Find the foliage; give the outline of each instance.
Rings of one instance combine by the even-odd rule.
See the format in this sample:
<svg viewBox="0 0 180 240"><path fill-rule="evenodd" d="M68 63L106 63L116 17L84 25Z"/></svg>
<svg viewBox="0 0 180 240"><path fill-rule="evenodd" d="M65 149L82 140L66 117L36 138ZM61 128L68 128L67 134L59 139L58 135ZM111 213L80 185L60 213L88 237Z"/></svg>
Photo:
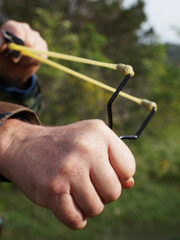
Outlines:
<svg viewBox="0 0 180 240"><path fill-rule="evenodd" d="M180 152L179 148L180 136L179 128L180 118L180 97L179 93L180 83L180 70L167 55L166 45L159 45L151 28L145 32L139 29L146 18L144 11L144 2L140 0L129 9L123 9L121 5L122 1L91 0L34 0L30 1L20 0L0 0L0 22L8 18L27 22L34 28L38 30L47 41L50 50L110 62L121 62L130 64L134 67L136 74L127 85L124 90L136 96L156 101L158 105L157 113L139 140L131 143L127 141L135 156L137 163L137 172L135 176L136 187L129 191L123 191L121 199L106 207L104 212L99 216L90 220L88 225L84 231L73 232L67 229L54 218L50 212L33 205L12 185L1 185L0 208L8 220L4 230L3 239L60 239L119 239L120 237L124 240L135 239L179 239L179 218L178 214L180 209L179 188L180 177L179 173L180 167L179 160ZM46 66L42 66L38 74L42 87L44 98L44 105L41 115L42 124L58 125L76 121L87 118L100 118L106 120L106 103L110 94L91 85L80 81L75 78ZM134 133L148 111L120 98L114 105L113 112L115 120L115 130L118 134L125 133ZM84 65L61 61L65 65L115 87L117 86L122 77L117 73L112 71Z"/></svg>

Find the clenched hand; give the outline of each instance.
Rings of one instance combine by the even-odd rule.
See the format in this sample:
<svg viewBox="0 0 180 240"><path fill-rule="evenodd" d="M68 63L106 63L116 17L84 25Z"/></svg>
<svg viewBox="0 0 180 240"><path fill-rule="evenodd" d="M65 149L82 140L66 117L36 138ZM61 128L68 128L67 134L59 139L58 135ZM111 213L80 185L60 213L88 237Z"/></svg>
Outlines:
<svg viewBox="0 0 180 240"><path fill-rule="evenodd" d="M51 127L37 126L26 123L16 119L9 119L0 128L1 133L0 154L0 172L6 177L15 183L22 192L31 200L35 203L51 210L57 218L71 229L82 229L86 224L88 218L100 214L106 204L115 200L120 197L122 187L129 188L133 186L134 182L132 177L135 171L135 162L133 156L127 146L100 120L89 120L79 122L65 126L57 127Z"/></svg>

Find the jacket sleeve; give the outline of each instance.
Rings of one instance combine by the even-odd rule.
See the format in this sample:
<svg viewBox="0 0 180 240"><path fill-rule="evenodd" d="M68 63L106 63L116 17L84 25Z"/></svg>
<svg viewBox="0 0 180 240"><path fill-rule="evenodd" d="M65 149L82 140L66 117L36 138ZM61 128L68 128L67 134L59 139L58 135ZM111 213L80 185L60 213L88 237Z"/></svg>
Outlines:
<svg viewBox="0 0 180 240"><path fill-rule="evenodd" d="M30 122L32 124L40 124L40 121L36 114L31 110L25 107L18 105L10 103L2 102L0 102L0 126L9 118L16 118L20 119L24 121ZM0 177L0 181L10 182L9 181L9 180L4 177L1 174Z"/></svg>
<svg viewBox="0 0 180 240"><path fill-rule="evenodd" d="M27 84L26 89L19 89L14 87L10 87L2 84L6 82L6 80L0 76L0 126L9 118L17 118L23 121L26 121L32 124L40 124L40 121L38 117L35 113L35 112L39 112L39 111L41 107L41 95L40 86L36 79L35 75L31 76L27 82ZM5 181L7 182L10 181L1 175L0 174L0 181Z"/></svg>
<svg viewBox="0 0 180 240"><path fill-rule="evenodd" d="M10 103L0 101L0 127L8 118L12 118L12 117L21 119L29 122L33 124L40 124L40 121L37 115L31 110L30 109L23 106L18 105Z"/></svg>
<svg viewBox="0 0 180 240"><path fill-rule="evenodd" d="M7 80L3 77L0 76L0 101L10 102L13 103L27 107L31 109L35 112L38 113L41 109L42 102L41 91L40 85L37 79L36 80L36 75L32 75L28 80L26 84L26 88L24 89L20 89L15 87L7 86L5 84Z"/></svg>

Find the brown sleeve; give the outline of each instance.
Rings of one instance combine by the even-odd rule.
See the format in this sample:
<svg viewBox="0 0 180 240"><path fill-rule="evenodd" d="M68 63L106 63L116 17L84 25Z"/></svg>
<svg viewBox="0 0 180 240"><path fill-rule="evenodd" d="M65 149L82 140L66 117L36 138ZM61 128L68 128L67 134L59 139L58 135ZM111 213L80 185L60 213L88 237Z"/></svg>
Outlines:
<svg viewBox="0 0 180 240"><path fill-rule="evenodd" d="M36 114L31 110L25 107L18 105L10 103L0 101L0 127L7 119L12 117L21 119L22 120L30 122L31 124L35 124L39 125L40 123L40 121ZM9 182L9 180L4 177L0 174L0 182L2 181Z"/></svg>
<svg viewBox="0 0 180 240"><path fill-rule="evenodd" d="M0 101L0 125L2 125L8 118L13 117L19 116L17 117L23 120L24 119L29 122L33 124L35 124L39 125L40 123L40 121L37 115L31 110L25 107L18 105L10 103Z"/></svg>

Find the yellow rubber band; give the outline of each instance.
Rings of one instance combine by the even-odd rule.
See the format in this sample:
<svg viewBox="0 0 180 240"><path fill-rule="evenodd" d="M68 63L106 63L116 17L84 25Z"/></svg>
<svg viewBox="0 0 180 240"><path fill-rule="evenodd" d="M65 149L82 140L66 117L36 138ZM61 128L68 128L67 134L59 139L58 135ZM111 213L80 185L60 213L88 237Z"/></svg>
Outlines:
<svg viewBox="0 0 180 240"><path fill-rule="evenodd" d="M110 86L100 82L83 74L82 74L62 65L51 60L43 58L43 57L39 55L44 55L48 56L62 59L72 61L95 65L103 67L109 68L120 71L121 72L126 75L130 74L134 76L134 72L133 69L130 65L120 64L114 64L101 62L73 56L47 51L42 51L15 44L16 43L8 43L8 48L12 50L20 51L22 55L24 55L37 60L42 63L46 64L50 66L74 76L99 87L114 93L116 89ZM125 93L121 91L119 95L132 101L137 103L137 104L141 105L151 111L154 106L157 110L157 105L153 102L135 97L129 94Z"/></svg>
<svg viewBox="0 0 180 240"><path fill-rule="evenodd" d="M28 51L29 52L38 54L43 55L47 55L45 56L61 59L71 61L88 64L112 69L117 70L124 74L125 75L131 74L132 77L134 74L134 72L132 66L119 63L120 64L115 64L103 62L97 61L79 57L69 55L50 51L43 51L35 49L30 48L25 46L18 45L14 43L9 43L8 46L9 49L16 50L21 52L23 51L24 53Z"/></svg>

